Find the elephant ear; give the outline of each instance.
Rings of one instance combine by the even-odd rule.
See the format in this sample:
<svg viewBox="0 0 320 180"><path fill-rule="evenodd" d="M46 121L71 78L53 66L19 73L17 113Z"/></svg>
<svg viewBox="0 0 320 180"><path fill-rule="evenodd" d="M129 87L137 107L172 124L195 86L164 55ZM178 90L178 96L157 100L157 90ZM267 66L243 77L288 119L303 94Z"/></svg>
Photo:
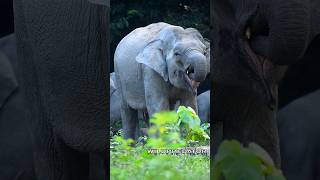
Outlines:
<svg viewBox="0 0 320 180"><path fill-rule="evenodd" d="M161 40L154 40L152 41L146 45L142 52L141 52L137 55L136 60L139 63L141 63L147 66L155 71L159 74L160 74L162 78L166 81L168 81L168 77L167 66L163 52L163 41Z"/></svg>
<svg viewBox="0 0 320 180"><path fill-rule="evenodd" d="M18 84L13 70L8 58L0 51L0 109L3 107L10 95L14 92L17 87L18 89Z"/></svg>

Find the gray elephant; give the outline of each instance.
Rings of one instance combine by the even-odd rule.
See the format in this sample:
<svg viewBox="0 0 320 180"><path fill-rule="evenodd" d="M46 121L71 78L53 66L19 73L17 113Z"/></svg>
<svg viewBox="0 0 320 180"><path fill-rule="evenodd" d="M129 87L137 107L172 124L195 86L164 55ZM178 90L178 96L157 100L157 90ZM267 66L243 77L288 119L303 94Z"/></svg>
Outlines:
<svg viewBox="0 0 320 180"><path fill-rule="evenodd" d="M108 29L108 19L109 8L91 3L87 0L67 1L58 1L54 2L47 0L40 1L36 0L23 1L13 0L14 10L15 31L17 39L17 52L19 68L21 75L21 88L26 96L27 107L29 124L31 129L34 160L34 166L36 174L36 179L57 180L76 179L80 180L89 178L90 164L89 160L90 154L96 154L104 165L104 179L107 179L106 173L108 168L106 159L108 146L107 142L108 136L107 120L109 108L108 95L108 81L105 77L108 73L107 58L109 54L107 33Z"/></svg>
<svg viewBox="0 0 320 180"><path fill-rule="evenodd" d="M319 153L320 145L320 113L319 109L320 105L320 90L319 90L294 101L279 111L278 118L278 122L281 156L281 166L284 173L288 180L319 180L320 176L319 172L320 168L320 157Z"/></svg>
<svg viewBox="0 0 320 180"><path fill-rule="evenodd" d="M137 115L137 110L147 111L150 116L156 112L173 109L177 99L183 105L189 106L197 110L196 94L199 83L204 80L209 71L209 48L209 44L196 29L190 28L185 29L181 27L172 25L165 23L155 23L145 27L137 28L121 40L116 49L114 57L115 72L117 81L117 85L121 93L122 100L121 107L121 115L125 138L136 138L136 131L138 126Z"/></svg>
<svg viewBox="0 0 320 180"><path fill-rule="evenodd" d="M19 179L28 180L32 180L36 179L34 169L32 140L29 125L30 123L28 117L27 106L24 101L25 99L23 92L18 81L20 79L20 75L18 72L18 67L16 47L16 38L15 34L11 34L0 39L0 118L0 170L0 179L3 180ZM90 154L90 171L89 180L100 180L104 179L103 161L96 154Z"/></svg>
<svg viewBox="0 0 320 180"><path fill-rule="evenodd" d="M198 115L202 122L210 122L210 91L211 90L207 91L198 95L197 99L198 111Z"/></svg>

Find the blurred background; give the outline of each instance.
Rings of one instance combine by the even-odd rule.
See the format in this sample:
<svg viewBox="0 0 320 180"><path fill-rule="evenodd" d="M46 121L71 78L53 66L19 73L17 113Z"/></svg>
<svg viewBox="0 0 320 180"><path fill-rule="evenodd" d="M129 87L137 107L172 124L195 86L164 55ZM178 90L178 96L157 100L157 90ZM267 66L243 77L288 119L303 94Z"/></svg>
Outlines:
<svg viewBox="0 0 320 180"><path fill-rule="evenodd" d="M9 34L14 32L14 28L13 13L12 0L1 0L0 3L0 20L1 24L0 29L0 37L2 37Z"/></svg>

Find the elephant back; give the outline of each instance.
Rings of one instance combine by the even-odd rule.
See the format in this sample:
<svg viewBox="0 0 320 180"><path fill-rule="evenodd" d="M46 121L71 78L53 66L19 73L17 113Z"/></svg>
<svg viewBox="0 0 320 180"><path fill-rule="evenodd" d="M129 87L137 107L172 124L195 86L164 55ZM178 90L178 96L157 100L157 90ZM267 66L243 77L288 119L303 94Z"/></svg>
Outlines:
<svg viewBox="0 0 320 180"><path fill-rule="evenodd" d="M138 28L133 31L123 38L118 45L115 52L114 57L114 65L116 81L116 86L120 93L121 97L126 104L136 109L145 109L146 107L144 97L144 83L141 76L143 70L143 66L139 63L136 60L137 55L154 39L163 28L171 25L164 23L156 23L144 27Z"/></svg>

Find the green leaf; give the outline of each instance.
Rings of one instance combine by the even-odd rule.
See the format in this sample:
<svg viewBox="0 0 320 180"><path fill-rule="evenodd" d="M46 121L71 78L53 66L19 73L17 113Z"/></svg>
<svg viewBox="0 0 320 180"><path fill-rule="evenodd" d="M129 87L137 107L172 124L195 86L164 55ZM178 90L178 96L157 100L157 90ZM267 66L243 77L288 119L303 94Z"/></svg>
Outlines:
<svg viewBox="0 0 320 180"><path fill-rule="evenodd" d="M266 179L273 180L283 180L285 179L280 170L276 169L273 164L272 160L268 154L263 148L258 145L254 143L250 143L249 148L244 148L238 141L232 140L225 140L220 146L214 160L213 177L214 180L223 180L221 179L230 180L239 180L237 179L252 180Z"/></svg>
<svg viewBox="0 0 320 180"><path fill-rule="evenodd" d="M272 159L269 155L262 147L255 143L249 143L248 148L250 150L256 154L261 160L262 162L263 160L264 164L274 166L274 163Z"/></svg>
<svg viewBox="0 0 320 180"><path fill-rule="evenodd" d="M178 117L176 113L174 112L162 112L160 113L155 113L151 119L150 118L150 122L156 124L157 126L161 126L167 124L172 124L177 122L178 121Z"/></svg>

